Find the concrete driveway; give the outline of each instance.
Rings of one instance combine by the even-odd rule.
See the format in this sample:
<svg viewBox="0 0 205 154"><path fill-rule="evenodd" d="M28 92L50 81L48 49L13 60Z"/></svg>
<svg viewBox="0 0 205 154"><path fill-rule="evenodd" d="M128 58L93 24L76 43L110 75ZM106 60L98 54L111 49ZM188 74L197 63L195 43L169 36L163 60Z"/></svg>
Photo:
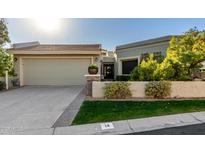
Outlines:
<svg viewBox="0 0 205 154"><path fill-rule="evenodd" d="M79 95L84 88L81 86L72 86L58 87L48 86L34 87L29 86L25 87L0 93L0 134L5 134L5 132L12 132L30 130L46 129L50 129L56 121L61 115L64 111L75 99Z"/></svg>

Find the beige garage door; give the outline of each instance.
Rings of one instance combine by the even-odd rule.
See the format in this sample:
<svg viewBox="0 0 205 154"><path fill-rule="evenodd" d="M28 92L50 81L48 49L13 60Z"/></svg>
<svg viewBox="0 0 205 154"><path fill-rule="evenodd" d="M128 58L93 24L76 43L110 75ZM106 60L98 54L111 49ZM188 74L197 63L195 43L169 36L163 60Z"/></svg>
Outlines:
<svg viewBox="0 0 205 154"><path fill-rule="evenodd" d="M87 74L88 67L91 62L90 58L86 59L51 59L47 58L39 59L34 58L32 59L24 59L23 62L23 77L24 85L82 85L86 83L86 81L84 75Z"/></svg>

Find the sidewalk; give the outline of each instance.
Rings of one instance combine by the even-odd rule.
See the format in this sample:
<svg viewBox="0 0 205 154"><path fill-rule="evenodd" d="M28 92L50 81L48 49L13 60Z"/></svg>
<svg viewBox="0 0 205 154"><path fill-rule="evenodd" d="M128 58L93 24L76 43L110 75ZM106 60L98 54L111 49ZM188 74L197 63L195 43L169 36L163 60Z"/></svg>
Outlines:
<svg viewBox="0 0 205 154"><path fill-rule="evenodd" d="M1 132L0 134L8 134L29 135L102 135L106 134L108 135L123 134L127 134L137 132L141 132L154 130L174 127L191 125L196 124L200 124L205 123L205 112L192 112L194 113L190 113L171 115L154 117L138 119L128 120L110 122L106 123L111 126L110 127L106 127L102 129L105 123L98 123L82 125L69 126L65 127L47 128L34 130L10 131Z"/></svg>
<svg viewBox="0 0 205 154"><path fill-rule="evenodd" d="M197 124L200 124L205 122L205 112L193 112L195 113L190 113L171 115L154 117L138 119L128 120L118 121L112 122L112 123L114 127L115 128L102 130L101 125L101 123L89 124L83 125L79 125L67 127L60 127L55 129L54 132L55 135L94 135L94 134L98 135L109 134L107 135L123 134L127 134L137 132L141 132L159 129L175 127L182 126Z"/></svg>

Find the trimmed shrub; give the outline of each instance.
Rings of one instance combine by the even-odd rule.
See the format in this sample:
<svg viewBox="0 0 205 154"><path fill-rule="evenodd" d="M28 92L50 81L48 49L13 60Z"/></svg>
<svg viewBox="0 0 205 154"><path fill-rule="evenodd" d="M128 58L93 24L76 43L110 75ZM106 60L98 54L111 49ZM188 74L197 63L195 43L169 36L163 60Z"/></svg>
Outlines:
<svg viewBox="0 0 205 154"><path fill-rule="evenodd" d="M159 66L159 63L154 59L154 55L152 54L151 53L147 59L147 61L143 60L142 60L141 64L133 69L131 73L131 80L134 81L151 81L160 80L157 77L156 71Z"/></svg>
<svg viewBox="0 0 205 154"><path fill-rule="evenodd" d="M5 89L5 85L6 87L5 82L1 81L0 81L0 90L1 90Z"/></svg>
<svg viewBox="0 0 205 154"><path fill-rule="evenodd" d="M130 84L126 82L113 82L108 84L107 84L104 89L104 94L105 98L110 99L123 99L132 97L132 94L129 88L129 86Z"/></svg>
<svg viewBox="0 0 205 154"><path fill-rule="evenodd" d="M118 75L116 78L117 81L129 81L130 79L130 75Z"/></svg>
<svg viewBox="0 0 205 154"><path fill-rule="evenodd" d="M153 82L148 82L150 83L146 84L145 91L146 96L156 98L165 98L169 96L170 96L171 92L171 82L167 81L151 81Z"/></svg>

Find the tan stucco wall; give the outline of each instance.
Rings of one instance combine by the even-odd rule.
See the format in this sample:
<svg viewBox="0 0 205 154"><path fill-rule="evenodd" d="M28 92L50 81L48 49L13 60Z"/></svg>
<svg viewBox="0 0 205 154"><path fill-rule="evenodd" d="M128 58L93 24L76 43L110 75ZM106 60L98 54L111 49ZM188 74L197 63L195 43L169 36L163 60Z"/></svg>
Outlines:
<svg viewBox="0 0 205 154"><path fill-rule="evenodd" d="M132 85L130 85L130 89L132 92L133 97L145 97L145 95L144 91L145 85L147 82L128 82ZM92 96L95 98L100 98L104 97L104 88L105 84L109 84L111 82L100 82L94 81L93 83L93 87Z"/></svg>
<svg viewBox="0 0 205 154"><path fill-rule="evenodd" d="M172 90L171 97L205 97L205 82L201 81L184 81L186 82L177 81L179 82L175 81L177 82L172 82Z"/></svg>
<svg viewBox="0 0 205 154"><path fill-rule="evenodd" d="M176 97L181 98L190 98L205 97L205 82L201 81L175 81L173 82L172 83L172 89L171 96L172 98ZM145 94L145 86L147 82L128 82L132 85L130 85L130 89L132 93L133 97L139 98L143 98L146 97ZM93 89L92 96L95 98L100 98L104 97L104 92L103 87L104 87L106 83L110 83L108 82L93 82Z"/></svg>

